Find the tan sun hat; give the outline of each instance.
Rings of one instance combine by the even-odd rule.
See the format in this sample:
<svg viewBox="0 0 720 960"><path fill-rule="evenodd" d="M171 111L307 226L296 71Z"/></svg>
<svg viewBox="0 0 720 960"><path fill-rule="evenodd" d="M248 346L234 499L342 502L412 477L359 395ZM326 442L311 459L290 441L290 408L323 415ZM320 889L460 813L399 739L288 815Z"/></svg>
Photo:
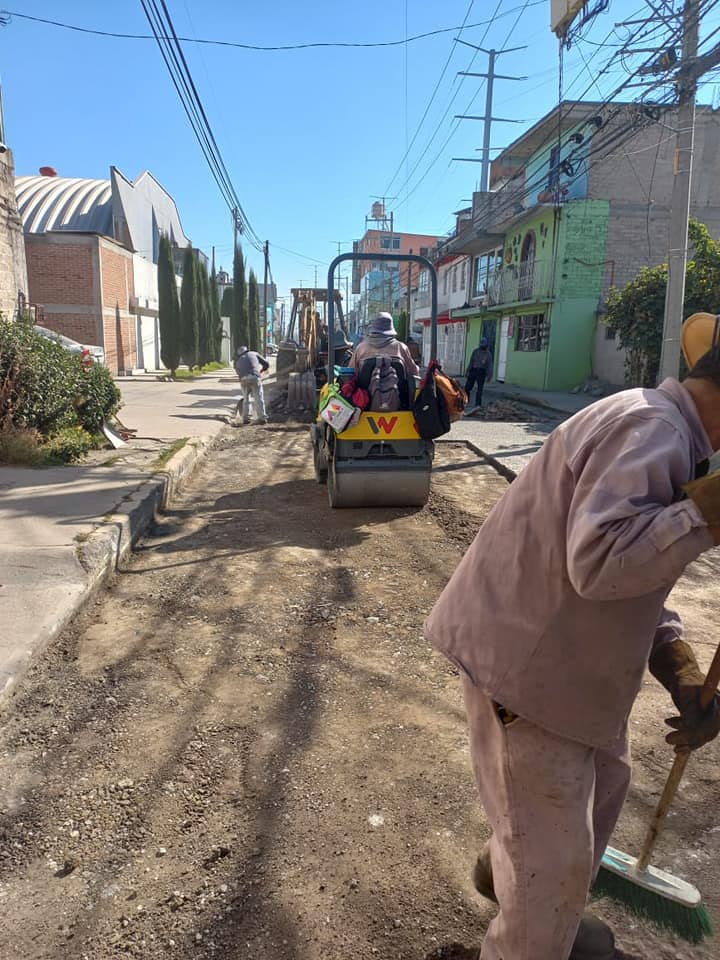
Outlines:
<svg viewBox="0 0 720 960"><path fill-rule="evenodd" d="M682 348L688 366L691 370L704 355L714 347L718 348L720 333L720 316L703 312L698 312L690 316L685 322L682 329Z"/></svg>

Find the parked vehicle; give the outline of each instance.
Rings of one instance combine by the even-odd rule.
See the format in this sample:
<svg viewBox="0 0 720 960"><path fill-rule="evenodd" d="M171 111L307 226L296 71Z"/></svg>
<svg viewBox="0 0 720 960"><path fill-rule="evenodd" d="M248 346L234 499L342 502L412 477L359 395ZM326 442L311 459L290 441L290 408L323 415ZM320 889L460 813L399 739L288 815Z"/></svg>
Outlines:
<svg viewBox="0 0 720 960"><path fill-rule="evenodd" d="M105 360L105 356L103 347L95 345L83 344L57 332L39 325L34 325L33 328L35 332L42 336L55 341L70 353L84 357L88 357L94 362L104 364Z"/></svg>
<svg viewBox="0 0 720 960"><path fill-rule="evenodd" d="M278 346L272 342L267 342L266 352L268 356L275 356L278 352Z"/></svg>

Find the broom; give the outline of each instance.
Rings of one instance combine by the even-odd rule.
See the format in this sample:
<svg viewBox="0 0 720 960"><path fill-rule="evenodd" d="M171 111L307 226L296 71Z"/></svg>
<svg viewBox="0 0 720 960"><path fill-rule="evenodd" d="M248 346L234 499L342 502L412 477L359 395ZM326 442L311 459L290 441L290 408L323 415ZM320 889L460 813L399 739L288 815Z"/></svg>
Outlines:
<svg viewBox="0 0 720 960"><path fill-rule="evenodd" d="M713 933L710 917L701 900L700 892L693 886L663 871L648 865L662 826L682 778L691 752L688 748L677 751L671 771L649 827L640 856L636 859L614 848L608 846L602 859L599 873L593 889L594 896L607 896L625 905L634 912L694 943L698 943ZM720 647L718 647L703 685L700 697L700 705L704 710L709 706L720 684Z"/></svg>

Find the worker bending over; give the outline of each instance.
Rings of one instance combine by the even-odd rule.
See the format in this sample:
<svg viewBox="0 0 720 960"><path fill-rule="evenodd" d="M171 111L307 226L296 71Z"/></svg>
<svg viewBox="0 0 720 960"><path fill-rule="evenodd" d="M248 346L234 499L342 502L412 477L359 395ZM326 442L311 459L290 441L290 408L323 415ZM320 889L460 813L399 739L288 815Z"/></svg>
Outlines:
<svg viewBox="0 0 720 960"><path fill-rule="evenodd" d="M676 613L665 606L666 597L686 566L720 540L720 481L702 507L684 496L683 486L708 470L708 458L720 448L720 323L710 314L699 314L686 323L682 342L692 370L683 384L668 378L656 389L631 389L598 401L559 426L495 506L436 603L426 623L427 636L462 672L474 775L493 833L474 870L476 888L499 903L499 913L491 922L480 953L481 960L611 960L615 953L612 930L585 910L589 890L622 807L630 781L628 718L647 667L668 690L679 712L667 741L694 749L716 737L720 726L718 696L705 713L698 704L703 678Z"/></svg>

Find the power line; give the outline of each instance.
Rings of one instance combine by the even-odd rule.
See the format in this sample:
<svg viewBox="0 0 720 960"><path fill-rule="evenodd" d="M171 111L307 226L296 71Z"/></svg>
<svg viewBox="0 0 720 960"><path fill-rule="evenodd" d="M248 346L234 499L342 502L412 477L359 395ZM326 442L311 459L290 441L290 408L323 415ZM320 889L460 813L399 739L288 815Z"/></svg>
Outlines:
<svg viewBox="0 0 720 960"><path fill-rule="evenodd" d="M402 168L418 136L444 78L451 60L454 54L457 42L466 24L472 10L475 0L471 0L467 10L462 24L458 29L458 34L454 39L448 55L432 93L413 135L412 139L408 145L406 142L406 150L398 165L396 170L384 192L388 196L394 182ZM407 171L406 173L406 183L407 181ZM500 0L499 7L502 0Z"/></svg>
<svg viewBox="0 0 720 960"><path fill-rule="evenodd" d="M249 241L260 253L263 249L262 243L252 227L242 207L214 135L201 99L191 74L165 0L144 0L140 1L176 91L213 176L227 205L243 229Z"/></svg>
<svg viewBox="0 0 720 960"><path fill-rule="evenodd" d="M222 40L180 36L178 40L190 43L221 46L261 52L275 52L322 48L365 48L394 47L455 31L460 26L451 26L430 31L398 40L388 41L357 42L353 41L319 41L303 43L278 45L261 45ZM7 25L13 17L86 34L120 39L141 40L157 39L152 35L126 33L89 28L78 25L6 10L0 10L0 25ZM486 20L464 25L466 29L484 26L491 22ZM511 16L519 7L514 7L500 16ZM546 0L534 0L530 6L545 4ZM168 35L161 39L171 39Z"/></svg>
<svg viewBox="0 0 720 960"><path fill-rule="evenodd" d="M450 132L435 156L411 190L407 192L404 199L399 202L398 207L402 206L424 181L437 162L460 125L460 120L455 120L451 125ZM450 101L441 119L426 146L423 152L414 166L407 181L400 187L400 193L418 168L426 155L429 148L439 131L462 87L458 87L458 89ZM502 47L506 46L520 21L523 14L530 5L529 0L520 8L514 8L519 11L518 15L503 42ZM482 90L484 85L480 84L477 90L462 113L467 113L472 106ZM477 57L477 49L467 67L469 71ZM490 28L489 25L478 46L481 46L488 34Z"/></svg>

